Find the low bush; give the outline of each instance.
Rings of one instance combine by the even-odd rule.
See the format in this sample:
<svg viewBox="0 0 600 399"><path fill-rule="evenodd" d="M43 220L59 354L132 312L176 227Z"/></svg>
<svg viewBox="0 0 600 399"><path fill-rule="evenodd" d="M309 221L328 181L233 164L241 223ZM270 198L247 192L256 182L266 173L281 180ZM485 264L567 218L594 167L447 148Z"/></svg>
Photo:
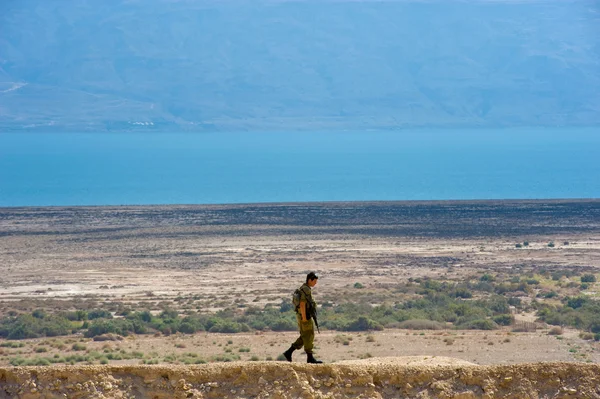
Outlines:
<svg viewBox="0 0 600 399"><path fill-rule="evenodd" d="M250 330L249 326L243 323L239 323L234 321L226 320L222 320L213 325L208 331L214 333L233 333L246 332Z"/></svg>
<svg viewBox="0 0 600 399"><path fill-rule="evenodd" d="M123 340L122 336L110 333L106 333L108 334L103 334L94 336L92 340L97 341L103 342L101 341L116 341Z"/></svg>
<svg viewBox="0 0 600 399"><path fill-rule="evenodd" d="M476 320L471 320L464 323L458 326L459 328L466 329L489 330L493 330L498 328L498 325L494 321L487 319L474 319Z"/></svg>
<svg viewBox="0 0 600 399"><path fill-rule="evenodd" d="M539 282L529 274L526 280L521 281L520 275L508 281L501 274L497 276L487 273L482 276L474 276L461 283L423 278L412 279L398 290L407 296L391 305L387 296L365 295L360 291L355 291L355 302L335 302L339 299L327 298L319 312L320 328L341 331L357 331L380 330L384 328L441 329L452 323L454 328L487 329L511 323L510 306L523 308L519 295L531 294ZM253 330L294 331L298 328L296 318L289 300L285 299L277 306L271 304L261 308L254 306L237 307L241 301L213 314L184 314L169 308L166 302L157 305L163 311L157 316L146 310L136 312L120 304L112 304L106 309L78 310L65 313L49 314L38 309L27 316L14 313L0 320L0 337L16 339L68 334L82 330L85 336L99 341L110 340L131 334L159 334L168 335L176 333L193 334L203 330L213 333L235 333ZM551 318L559 324L570 324L563 320L571 317L569 311L548 311L545 317ZM588 306L577 298L572 298L568 304L570 311ZM113 313L123 317L112 317Z"/></svg>
<svg viewBox="0 0 600 399"><path fill-rule="evenodd" d="M78 343L74 343L72 346L72 350L77 351L85 351L87 348L88 347L84 344Z"/></svg>
<svg viewBox="0 0 600 399"><path fill-rule="evenodd" d="M42 311L36 310L32 314L26 315L9 316L0 320L0 336L9 339L23 339L43 337L50 337L69 334L73 331L73 326L69 320L65 317L60 315L49 315Z"/></svg>
<svg viewBox="0 0 600 399"><path fill-rule="evenodd" d="M101 318L106 318L110 319L113 318L112 313L106 310L100 309L95 309L87 312L87 319L90 320Z"/></svg>
<svg viewBox="0 0 600 399"><path fill-rule="evenodd" d="M379 330L383 330L383 326L379 323L364 316L359 316L359 317L347 324L343 329L345 331L362 331Z"/></svg>
<svg viewBox="0 0 600 399"><path fill-rule="evenodd" d="M592 274L586 274L582 276L581 277L581 282L584 283L592 283L596 282L596 276Z"/></svg>
<svg viewBox="0 0 600 399"><path fill-rule="evenodd" d="M440 330L445 328L445 325L436 321L419 319L413 320L407 320L402 322L398 324L398 327L402 329L417 330Z"/></svg>
<svg viewBox="0 0 600 399"><path fill-rule="evenodd" d="M495 323L502 326L506 326L510 325L514 322L514 318L512 315L506 314L502 314L500 315L494 316L492 319Z"/></svg>
<svg viewBox="0 0 600 399"><path fill-rule="evenodd" d="M553 327L549 330L548 335L562 335L563 333L563 331L561 327Z"/></svg>

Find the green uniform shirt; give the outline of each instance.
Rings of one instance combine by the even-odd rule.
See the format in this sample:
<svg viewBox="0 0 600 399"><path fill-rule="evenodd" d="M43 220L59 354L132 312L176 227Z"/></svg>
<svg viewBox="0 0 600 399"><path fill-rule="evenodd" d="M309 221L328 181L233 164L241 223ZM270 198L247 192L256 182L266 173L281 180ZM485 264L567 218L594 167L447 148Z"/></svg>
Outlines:
<svg viewBox="0 0 600 399"><path fill-rule="evenodd" d="M313 298L312 295L312 290L310 286L308 286L305 282L300 288L300 302L306 302L306 314L307 318L310 318L310 310L312 309L316 309L316 303ZM297 313L300 314L300 310L298 308Z"/></svg>
<svg viewBox="0 0 600 399"><path fill-rule="evenodd" d="M312 290L307 284L303 284L300 288L300 302L306 302L306 313L307 321L302 321L302 317L299 308L296 311L296 315L300 336L292 345L296 349L301 349L303 346L306 353L312 353L314 346L314 331L313 322L311 316L311 309L316 309L316 304L312 296Z"/></svg>

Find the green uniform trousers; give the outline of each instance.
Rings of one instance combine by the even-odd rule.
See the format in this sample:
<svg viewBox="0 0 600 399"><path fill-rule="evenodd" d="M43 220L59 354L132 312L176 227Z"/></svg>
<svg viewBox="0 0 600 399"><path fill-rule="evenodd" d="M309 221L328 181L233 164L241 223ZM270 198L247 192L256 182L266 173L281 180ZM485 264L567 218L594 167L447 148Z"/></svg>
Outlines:
<svg viewBox="0 0 600 399"><path fill-rule="evenodd" d="M305 322L302 321L302 317L300 314L296 314L300 336L292 345L297 350L303 347L306 353L312 353L314 345L314 330L312 318Z"/></svg>

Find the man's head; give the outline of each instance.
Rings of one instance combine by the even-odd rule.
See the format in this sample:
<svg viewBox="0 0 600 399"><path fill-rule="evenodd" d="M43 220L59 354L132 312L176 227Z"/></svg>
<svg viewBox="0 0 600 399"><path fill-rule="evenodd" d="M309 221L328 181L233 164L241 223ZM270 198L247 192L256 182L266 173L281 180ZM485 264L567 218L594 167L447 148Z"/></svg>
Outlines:
<svg viewBox="0 0 600 399"><path fill-rule="evenodd" d="M317 283L318 279L318 275L315 272L311 272L307 274L306 280L306 284L310 287L314 287Z"/></svg>

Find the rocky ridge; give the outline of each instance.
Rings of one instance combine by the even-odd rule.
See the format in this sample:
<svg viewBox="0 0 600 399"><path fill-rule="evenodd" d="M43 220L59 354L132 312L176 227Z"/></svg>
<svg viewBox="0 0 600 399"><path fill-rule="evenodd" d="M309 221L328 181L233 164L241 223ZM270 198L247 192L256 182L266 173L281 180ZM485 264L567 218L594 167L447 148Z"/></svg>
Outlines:
<svg viewBox="0 0 600 399"><path fill-rule="evenodd" d="M158 399L177 398L374 398L452 398L457 399L480 398L600 398L600 365L576 363L541 363L483 366L472 365L435 358L424 359L422 363L400 359L396 361L372 359L362 362L316 365L275 362L240 362L198 365L194 366L156 365L86 366L20 367L0 369L0 398L32 399L37 398L154 398Z"/></svg>

